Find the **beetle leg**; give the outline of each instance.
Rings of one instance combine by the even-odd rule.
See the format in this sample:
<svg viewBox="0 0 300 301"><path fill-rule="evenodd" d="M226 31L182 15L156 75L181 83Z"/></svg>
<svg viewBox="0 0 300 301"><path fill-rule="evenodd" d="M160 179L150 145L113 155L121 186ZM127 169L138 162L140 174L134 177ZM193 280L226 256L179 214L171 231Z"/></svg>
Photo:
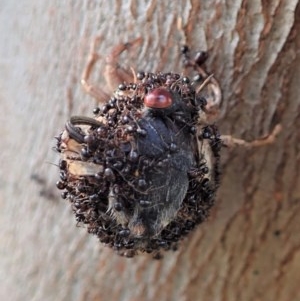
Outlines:
<svg viewBox="0 0 300 301"><path fill-rule="evenodd" d="M206 75L202 75L204 79L201 83L199 87L196 88L197 94L201 92L201 91L205 89L204 93L207 101L206 110L210 111L211 109L212 111L220 106L222 98L222 95L220 86L218 82L213 76L213 74L212 74L208 76L204 70L200 67L196 67L198 68L196 69L199 73L202 72Z"/></svg>
<svg viewBox="0 0 300 301"><path fill-rule="evenodd" d="M223 146L228 147L242 146L247 148L264 146L265 145L272 144L275 140L278 135L281 131L283 127L279 124L277 124L272 131L272 132L264 137L254 140L249 142L242 139L235 138L230 135L221 135L220 140L221 138L222 144Z"/></svg>
<svg viewBox="0 0 300 301"><path fill-rule="evenodd" d="M83 116L72 116L65 126L68 133L70 137L79 143L83 143L84 141L84 137L85 135L74 125L88 125L92 126L99 127L103 126L103 124L95 119Z"/></svg>
<svg viewBox="0 0 300 301"><path fill-rule="evenodd" d="M96 52L96 48L99 43L101 39L100 35L93 40L93 41L91 45L90 54L89 53L88 61L84 69L82 74L81 81L82 86L85 91L99 102L103 102L109 99L109 94L108 94L102 89L89 82L91 74L92 71L96 63L100 58L100 55Z"/></svg>
<svg viewBox="0 0 300 301"><path fill-rule="evenodd" d="M103 123L93 118L88 117L84 116L72 116L70 119L70 123L73 125L77 125L75 124L82 125L88 125L92 126L99 127L103 126Z"/></svg>
<svg viewBox="0 0 300 301"><path fill-rule="evenodd" d="M141 43L143 39L140 37L130 42L120 44L115 46L110 54L106 58L106 64L104 74L107 83L110 89L113 90L120 84L124 82L130 83L135 82L136 78L135 74L132 68L129 71L120 66L118 62L119 57L121 53L130 48Z"/></svg>
<svg viewBox="0 0 300 301"><path fill-rule="evenodd" d="M213 74L209 75L202 66L208 57L207 52L203 51L199 51L195 54L193 58L190 57L190 52L187 46L183 46L181 50L183 57L183 63L185 68L193 68L198 74L194 79L193 83L192 83L195 87L197 94L201 93L202 96L204 96L207 102L206 107L205 105L206 120L211 122L217 118L218 114L218 109L221 103L222 97L221 89L219 84L217 80L213 76Z"/></svg>
<svg viewBox="0 0 300 301"><path fill-rule="evenodd" d="M114 47L110 55L106 56L106 62L104 74L105 79L110 92L112 92L116 89L118 85L124 82L124 81L128 83L133 82L137 79L132 69L129 71L121 67L118 63L118 58L122 52L137 44L141 44L142 38L138 38L130 42L121 44ZM97 36L91 44L91 48L87 64L82 74L81 83L85 91L93 97L99 102L104 102L108 99L110 95L102 89L89 82L90 77L93 69L96 63L100 59L100 55L96 51L97 45L101 42L101 37Z"/></svg>

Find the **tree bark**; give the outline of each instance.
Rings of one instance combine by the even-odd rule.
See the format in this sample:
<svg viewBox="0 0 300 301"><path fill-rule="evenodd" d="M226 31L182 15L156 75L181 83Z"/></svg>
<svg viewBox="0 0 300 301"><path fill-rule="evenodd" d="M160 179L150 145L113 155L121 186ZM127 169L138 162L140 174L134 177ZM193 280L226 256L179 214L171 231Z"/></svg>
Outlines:
<svg viewBox="0 0 300 301"><path fill-rule="evenodd" d="M1 131L2 143L0 179L1 223L0 297L4 300L140 300L273 300L290 301L300 300L300 224L297 218L300 212L300 84L300 0L242 1L142 1L130 0L102 1L41 1L33 0L22 3L12 0L0 3L1 65L0 71ZM120 257L102 245L82 228L78 228L67 202L61 200L55 184L59 177L57 168L58 156L51 148L56 145L53 137L63 129L65 121L72 115L85 114L90 116L94 101L80 88L80 76L86 62L91 40L99 33L103 38L98 51L104 57L115 44L143 36L143 44L140 50L123 54L121 61L137 70L181 72L179 46L185 43L195 50L209 50L207 68L220 82L223 94L219 127L222 133L250 140L267 134L279 122L284 129L274 144L256 149L222 150L222 184L219 190L216 205L209 219L184 240L178 251L166 253L162 260L156 262L146 255L128 259ZM101 73L105 61L100 59L94 79L100 86L105 83Z"/></svg>

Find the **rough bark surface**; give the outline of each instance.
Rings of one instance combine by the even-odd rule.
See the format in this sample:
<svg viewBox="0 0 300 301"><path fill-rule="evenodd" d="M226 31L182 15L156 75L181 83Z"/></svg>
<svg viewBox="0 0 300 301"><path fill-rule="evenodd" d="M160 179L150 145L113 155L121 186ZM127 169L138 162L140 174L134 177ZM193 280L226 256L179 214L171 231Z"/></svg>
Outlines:
<svg viewBox="0 0 300 301"><path fill-rule="evenodd" d="M300 300L300 225L299 221L300 201L300 84L300 4L299 0L189 1L139 1L135 0L97 1L27 1L5 0L0 3L0 48L1 158L0 181L0 244L0 300L196 300L290 301ZM56 143L52 137L58 134L71 114L89 114L94 106L92 99L83 92L80 85L80 77L86 61L91 40L98 34L104 36L99 51L104 57L116 43L142 36L145 40L138 52L123 54L124 62L138 69L148 70L181 71L179 45L186 42L193 49L206 49L210 54L206 69L215 74L222 86L224 98L219 126L223 134L232 134L236 137L250 139L266 134L279 122L283 125L283 132L273 145L253 150L223 150L223 175L216 206L209 219L186 239L177 252L166 254L163 260L155 261L146 256L129 259L121 258L102 246L82 228L77 228L68 204L62 200L54 187L58 176L58 156L51 148ZM103 60L100 60L94 80L102 85ZM177 30L180 23L184 31Z"/></svg>

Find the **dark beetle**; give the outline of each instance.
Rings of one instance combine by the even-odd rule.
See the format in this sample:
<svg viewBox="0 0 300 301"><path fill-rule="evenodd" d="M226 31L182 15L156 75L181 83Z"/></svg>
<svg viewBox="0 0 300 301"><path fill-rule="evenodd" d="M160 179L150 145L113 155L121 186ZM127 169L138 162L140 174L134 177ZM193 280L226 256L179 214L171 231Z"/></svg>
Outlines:
<svg viewBox="0 0 300 301"><path fill-rule="evenodd" d="M210 114L220 102L221 94L217 81L208 76L200 66L206 58L206 53L196 53L195 59L190 59L188 48L184 47L182 51L184 56L185 66L194 68L198 73L194 80L174 73L135 73L132 81L123 81L112 97L108 97L104 92L98 92L106 101L101 110L95 110L95 118L74 116L66 123L66 128L58 138L57 148L61 155L60 172L61 178L57 187L64 190L63 197L70 201L77 221L87 225L88 232L97 235L100 241L117 250L119 254L130 257L140 252L153 253L157 257L159 250L175 249L178 242L207 217L210 209L214 203L215 194L219 183L219 155L221 140L216 126L210 123ZM109 68L113 68L112 60L130 44L123 44L115 48L113 57L108 57ZM93 63L89 63L82 83L88 92L96 90L86 83ZM123 70L115 75L124 74Z"/></svg>

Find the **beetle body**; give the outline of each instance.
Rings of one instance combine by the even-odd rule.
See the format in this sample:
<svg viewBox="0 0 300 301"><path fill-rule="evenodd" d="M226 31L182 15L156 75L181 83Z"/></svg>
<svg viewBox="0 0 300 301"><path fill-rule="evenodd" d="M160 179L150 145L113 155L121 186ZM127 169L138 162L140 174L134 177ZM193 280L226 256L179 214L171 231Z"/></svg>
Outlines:
<svg viewBox="0 0 300 301"><path fill-rule="evenodd" d="M140 252L156 252L160 250L174 249L178 241L206 218L213 203L219 176L219 152L221 143L216 126L203 123L200 116L204 115L205 99L197 93L192 81L173 73L147 73L134 84L123 84L107 102L94 118L80 117L72 117L58 139L57 149L61 154L64 164L60 164L64 181L58 187L64 190L64 197L71 202L77 221L86 224L89 232L98 236L100 241L117 250L120 254L130 257Z"/></svg>

